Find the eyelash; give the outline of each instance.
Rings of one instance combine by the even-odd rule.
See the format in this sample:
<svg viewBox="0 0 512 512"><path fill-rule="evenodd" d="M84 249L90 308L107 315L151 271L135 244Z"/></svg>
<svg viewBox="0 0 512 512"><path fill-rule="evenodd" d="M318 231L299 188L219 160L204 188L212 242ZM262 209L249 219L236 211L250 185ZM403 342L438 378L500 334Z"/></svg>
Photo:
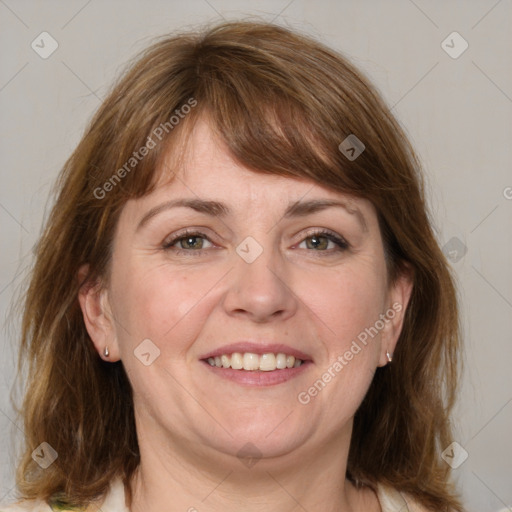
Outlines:
<svg viewBox="0 0 512 512"><path fill-rule="evenodd" d="M189 238L203 238L213 243L205 234L198 231L187 230L166 241L161 248L167 251L173 250L176 254L200 256L206 249L201 249L197 250L191 249L172 249L172 246L184 239ZM313 230L306 233L306 236L302 239L300 243L309 238L316 237L324 237L338 246L334 251L334 252L345 251L350 248L350 244L343 238L328 230ZM322 250L324 251L314 251L312 252L326 253L326 255L332 255L334 250Z"/></svg>

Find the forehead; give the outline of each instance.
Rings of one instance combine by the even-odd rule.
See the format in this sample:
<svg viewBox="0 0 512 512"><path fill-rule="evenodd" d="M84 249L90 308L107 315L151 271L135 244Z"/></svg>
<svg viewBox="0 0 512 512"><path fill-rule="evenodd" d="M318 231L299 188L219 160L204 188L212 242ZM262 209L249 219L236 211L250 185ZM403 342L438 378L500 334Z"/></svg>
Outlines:
<svg viewBox="0 0 512 512"><path fill-rule="evenodd" d="M271 200L295 201L303 197L310 199L319 197L343 200L347 205L354 204L371 209L373 205L368 201L330 189L312 180L295 176L285 176L252 170L234 160L222 139L210 127L208 121L203 118L196 122L187 139L180 147L178 156L171 153L163 161L161 168L157 172L158 178L154 195L191 196L195 195L199 198L223 197L236 205L242 199L262 202L268 204Z"/></svg>
<svg viewBox="0 0 512 512"><path fill-rule="evenodd" d="M269 190L277 186L283 191L291 189L310 188L315 183L305 180L253 171L234 160L226 145L205 118L199 118L186 136L186 140L181 140L178 147L176 143L164 159L160 169L156 170L157 180L157 189L165 189L176 191L188 188L188 193L221 193L227 189L232 192L238 188L241 192L251 190L255 192L259 188Z"/></svg>

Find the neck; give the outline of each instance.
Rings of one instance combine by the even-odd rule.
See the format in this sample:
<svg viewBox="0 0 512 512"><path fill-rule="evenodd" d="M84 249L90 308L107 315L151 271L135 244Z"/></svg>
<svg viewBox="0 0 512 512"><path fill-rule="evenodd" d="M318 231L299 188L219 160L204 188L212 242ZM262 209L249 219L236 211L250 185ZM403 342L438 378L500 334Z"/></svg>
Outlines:
<svg viewBox="0 0 512 512"><path fill-rule="evenodd" d="M167 435L143 435L139 441L141 462L131 481L132 495L131 512L154 512L164 510L195 512L227 512L243 510L247 512L280 512L284 510L322 510L326 512L380 511L375 495L370 490L358 491L345 478L351 427L348 431L336 436L319 448L313 450L303 445L290 453L272 457L249 460L215 450L172 439Z"/></svg>

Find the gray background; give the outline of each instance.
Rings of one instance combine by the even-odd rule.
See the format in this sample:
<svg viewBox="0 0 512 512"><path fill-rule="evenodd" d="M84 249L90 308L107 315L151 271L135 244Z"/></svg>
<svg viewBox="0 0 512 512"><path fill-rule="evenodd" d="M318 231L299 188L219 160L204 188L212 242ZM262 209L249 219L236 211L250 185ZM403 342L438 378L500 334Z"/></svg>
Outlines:
<svg viewBox="0 0 512 512"><path fill-rule="evenodd" d="M510 67L512 6L511 0L466 2L410 0L356 2L348 1L263 0L255 6L249 0L127 1L45 1L0 0L0 104L2 109L0 143L0 219L2 248L0 254L0 310L3 328L1 336L0 419L0 500L14 496L13 462L16 456L16 441L22 433L10 403L20 316L9 311L32 259L32 250L51 202L49 194L56 175L78 141L89 118L98 107L110 83L135 53L147 45L153 37L170 31L216 20L255 16L305 31L348 55L375 82L395 114L406 129L424 164L433 219L440 244L445 247L459 281L463 318L466 369L456 414L456 441L468 452L468 458L453 472L470 511L494 512L512 507L512 380L510 366L512 359L512 195L511 150L512 76ZM30 46L43 30L49 32L59 45L54 54L43 60ZM457 58L452 58L441 45L456 30L470 46ZM464 43L452 37L445 42L458 54Z"/></svg>

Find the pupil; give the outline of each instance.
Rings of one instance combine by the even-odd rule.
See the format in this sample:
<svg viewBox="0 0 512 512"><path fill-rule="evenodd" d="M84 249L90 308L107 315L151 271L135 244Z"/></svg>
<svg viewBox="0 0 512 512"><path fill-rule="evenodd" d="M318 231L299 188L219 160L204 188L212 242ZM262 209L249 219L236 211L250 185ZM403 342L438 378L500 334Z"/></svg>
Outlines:
<svg viewBox="0 0 512 512"><path fill-rule="evenodd" d="M197 237L189 237L187 240L187 245L191 246L195 246L198 242L197 243ZM196 241L195 245L193 242L193 241Z"/></svg>
<svg viewBox="0 0 512 512"><path fill-rule="evenodd" d="M312 236L314 237L311 237L311 242L314 248L317 248L322 245L322 242L319 240L323 237L316 236Z"/></svg>

